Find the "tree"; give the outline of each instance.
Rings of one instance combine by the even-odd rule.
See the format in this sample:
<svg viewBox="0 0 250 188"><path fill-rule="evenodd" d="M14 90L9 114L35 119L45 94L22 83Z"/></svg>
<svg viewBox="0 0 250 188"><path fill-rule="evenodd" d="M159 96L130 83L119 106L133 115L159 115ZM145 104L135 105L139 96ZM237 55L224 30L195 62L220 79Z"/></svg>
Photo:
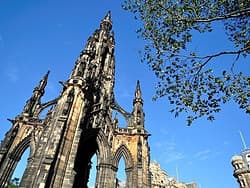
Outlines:
<svg viewBox="0 0 250 188"><path fill-rule="evenodd" d="M16 178L11 179L8 184L7 188L18 188L19 186L19 182L20 184L19 180L21 179L14 177Z"/></svg>
<svg viewBox="0 0 250 188"><path fill-rule="evenodd" d="M246 113L250 114L250 77L245 73L236 70L236 67L242 59L249 60L250 46L250 0L219 0L217 1L197 0L125 0L122 8L133 13L141 25L137 31L140 37L146 41L142 56L142 61L147 63L155 74L159 81L156 87L156 94L154 99L161 97L167 97L173 106L171 111L176 117L182 112L187 112L187 124L189 125L198 118L205 117L211 121L215 119L215 114L221 110L221 105L232 100L236 102ZM216 26L223 26L226 37L232 44L232 50L222 49L216 52L212 52L205 54L201 51L192 48L192 40L199 35L204 35L215 31ZM213 72L217 63L220 63L225 55L227 59L227 68L220 70L219 74Z"/></svg>

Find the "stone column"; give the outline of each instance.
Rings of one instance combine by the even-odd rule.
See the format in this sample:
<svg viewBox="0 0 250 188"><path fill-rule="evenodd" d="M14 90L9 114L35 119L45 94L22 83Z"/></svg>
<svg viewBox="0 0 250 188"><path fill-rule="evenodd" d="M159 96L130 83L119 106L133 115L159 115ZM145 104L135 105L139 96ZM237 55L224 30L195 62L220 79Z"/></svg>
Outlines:
<svg viewBox="0 0 250 188"><path fill-rule="evenodd" d="M113 175L112 165L107 163L100 163L97 167L97 173L96 184L96 188L102 188L106 187L108 188L112 188L112 187L114 184L114 179L112 179Z"/></svg>

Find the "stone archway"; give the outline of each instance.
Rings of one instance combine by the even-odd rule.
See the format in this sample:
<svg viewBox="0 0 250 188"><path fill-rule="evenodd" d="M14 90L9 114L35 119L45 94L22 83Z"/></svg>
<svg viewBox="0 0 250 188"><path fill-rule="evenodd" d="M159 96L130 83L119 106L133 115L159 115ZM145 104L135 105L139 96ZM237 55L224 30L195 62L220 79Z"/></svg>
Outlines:
<svg viewBox="0 0 250 188"><path fill-rule="evenodd" d="M133 173L134 169L134 164L133 159L131 153L128 148L124 145L121 145L116 151L114 155L113 161L113 165L115 170L114 178L116 178L116 174L118 169L119 162L122 156L124 158L125 162L125 168L127 180L126 181L126 187L128 188L132 188L134 184L133 177L134 177Z"/></svg>
<svg viewBox="0 0 250 188"><path fill-rule="evenodd" d="M96 183L96 187L110 187L110 180L108 182L107 179L110 179L107 175L111 173L110 171L111 167L110 162L110 151L108 147L107 148L108 143L107 139L104 134L102 130L98 129L88 129L83 132L81 136L80 142L78 147L74 165L74 170L75 176L74 180L73 187L77 188L78 187L82 187L87 188L87 184L89 179L89 175L91 167L91 159L95 153L97 157L97 166Z"/></svg>
<svg viewBox="0 0 250 188"><path fill-rule="evenodd" d="M5 162L4 166L2 166L0 173L1 173L0 186L1 187L6 187L17 165L26 149L30 146L31 139L31 135L25 137L8 155Z"/></svg>

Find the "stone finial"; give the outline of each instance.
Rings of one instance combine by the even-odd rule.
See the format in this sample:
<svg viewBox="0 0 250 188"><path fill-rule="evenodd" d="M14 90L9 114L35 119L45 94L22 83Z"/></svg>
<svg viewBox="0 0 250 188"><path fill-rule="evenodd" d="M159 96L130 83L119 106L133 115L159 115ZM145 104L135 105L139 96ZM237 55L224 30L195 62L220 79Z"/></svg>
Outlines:
<svg viewBox="0 0 250 188"><path fill-rule="evenodd" d="M111 13L111 11L108 11L108 12L102 21L101 20L100 28L107 31L110 31L112 28Z"/></svg>
<svg viewBox="0 0 250 188"><path fill-rule="evenodd" d="M135 94L135 98L137 99L141 99L142 97L141 89L140 88L140 83L138 79L137 82Z"/></svg>
<svg viewBox="0 0 250 188"><path fill-rule="evenodd" d="M40 81L38 88L40 90L44 90L46 85L47 85L47 82L50 71L48 70L46 74L44 76Z"/></svg>

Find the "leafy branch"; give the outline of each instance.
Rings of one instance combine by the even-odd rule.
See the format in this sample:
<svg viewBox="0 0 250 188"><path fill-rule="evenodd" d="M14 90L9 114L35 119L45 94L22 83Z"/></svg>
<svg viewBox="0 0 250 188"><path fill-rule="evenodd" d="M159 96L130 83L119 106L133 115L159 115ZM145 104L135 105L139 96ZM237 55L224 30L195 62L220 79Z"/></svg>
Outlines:
<svg viewBox="0 0 250 188"><path fill-rule="evenodd" d="M156 1L150 0L124 0L123 8L128 11L132 12L136 18L140 20L141 25L137 32L142 39L146 41L142 61L147 63L155 74L159 81L156 87L156 95L154 99L165 96L173 107L171 111L177 117L179 113L186 112L188 125L198 118L205 116L209 120L214 120L214 114L220 111L222 104L232 100L238 104L240 108L250 114L250 77L242 72L234 72L234 67L239 60L248 57L250 52L250 2L243 0L233 1L221 0L217 1L195 0L160 0ZM203 34L214 31L215 24L224 26L224 30L229 42L233 43L233 50L226 51L222 49L216 53L205 55L198 55L199 51L190 49L194 35ZM231 66L227 66L225 70L221 70L221 74L214 74L214 70L219 57L232 55Z"/></svg>
<svg viewBox="0 0 250 188"><path fill-rule="evenodd" d="M173 18L179 22L187 22L204 23L217 21L226 20L232 18L241 18L243 16L249 16L250 14L250 8L246 8L246 9L234 11L227 14L215 17L207 18L209 17L204 18L200 17L197 15L196 15L197 17L188 18L184 17L181 17L177 15L175 16L177 17ZM171 21L173 20L167 19L165 21Z"/></svg>

